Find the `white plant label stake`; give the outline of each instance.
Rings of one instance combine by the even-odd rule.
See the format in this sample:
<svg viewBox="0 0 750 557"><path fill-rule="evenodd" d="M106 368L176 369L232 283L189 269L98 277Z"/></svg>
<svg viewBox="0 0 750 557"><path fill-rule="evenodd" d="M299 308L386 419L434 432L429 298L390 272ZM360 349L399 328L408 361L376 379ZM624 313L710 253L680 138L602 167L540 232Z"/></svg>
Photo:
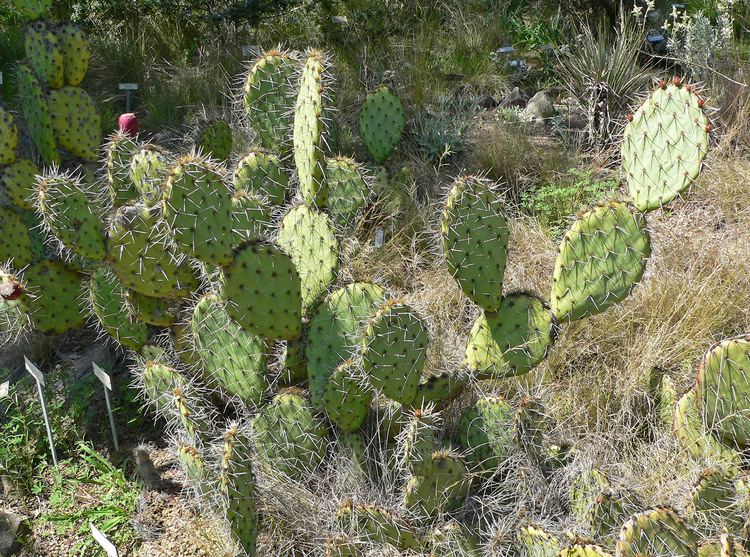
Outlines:
<svg viewBox="0 0 750 557"><path fill-rule="evenodd" d="M7 397L9 393L9 381L5 381L4 383L0 384L0 399L3 398Z"/></svg>
<svg viewBox="0 0 750 557"><path fill-rule="evenodd" d="M111 377L94 362L92 362L93 372L103 385L105 399L111 430L115 450L119 452L119 445L117 433L111 401L110 393L112 389Z"/></svg>
<svg viewBox="0 0 750 557"><path fill-rule="evenodd" d="M49 443L54 464L56 467L58 464L58 459L54 443L54 439L48 415L44 391L45 381L43 373L25 356L24 357L26 370L33 376L36 381L44 420L48 436Z"/></svg>
<svg viewBox="0 0 750 557"><path fill-rule="evenodd" d="M95 526L93 522L90 522L90 529L93 537L105 551L108 557L119 557L119 553L113 543L107 539L101 531Z"/></svg>

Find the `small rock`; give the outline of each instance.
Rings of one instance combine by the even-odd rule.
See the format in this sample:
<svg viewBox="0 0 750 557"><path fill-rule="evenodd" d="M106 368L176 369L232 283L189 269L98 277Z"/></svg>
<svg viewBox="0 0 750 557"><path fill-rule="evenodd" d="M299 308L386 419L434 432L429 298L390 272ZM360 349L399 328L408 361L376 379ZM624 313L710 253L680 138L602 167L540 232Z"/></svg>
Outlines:
<svg viewBox="0 0 750 557"><path fill-rule="evenodd" d="M485 95L478 98L477 104L479 107L488 110L497 107L499 103L490 95Z"/></svg>
<svg viewBox="0 0 750 557"><path fill-rule="evenodd" d="M0 557L8 557L18 554L22 547L20 538L28 534L29 530L29 525L27 522L27 517L17 514L0 510Z"/></svg>
<svg viewBox="0 0 750 557"><path fill-rule="evenodd" d="M529 117L544 120L556 116L558 113L553 104L551 97L545 91L539 91L529 100L526 106L525 111Z"/></svg>
<svg viewBox="0 0 750 557"><path fill-rule="evenodd" d="M521 108L525 107L527 103L528 99L528 95L524 92L518 87L516 87L501 101L501 106L508 108L514 107Z"/></svg>

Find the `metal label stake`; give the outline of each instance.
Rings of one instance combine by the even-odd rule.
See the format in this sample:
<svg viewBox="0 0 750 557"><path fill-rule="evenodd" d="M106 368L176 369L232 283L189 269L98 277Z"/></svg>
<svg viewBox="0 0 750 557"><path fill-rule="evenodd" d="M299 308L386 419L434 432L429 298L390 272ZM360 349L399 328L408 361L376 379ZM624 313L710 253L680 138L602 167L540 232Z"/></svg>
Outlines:
<svg viewBox="0 0 750 557"><path fill-rule="evenodd" d="M100 532L93 522L90 522L90 529L93 537L105 551L108 557L119 557L118 551L112 542L107 539L101 531Z"/></svg>
<svg viewBox="0 0 750 557"><path fill-rule="evenodd" d="M119 452L119 445L116 426L113 413L110 394L112 390L112 385L110 376L94 362L92 362L93 372L103 385L105 399L110 425L115 450Z"/></svg>
<svg viewBox="0 0 750 557"><path fill-rule="evenodd" d="M43 373L25 356L24 357L26 370L33 376L36 381L44 420L47 431L49 442L54 464L56 467L58 464L58 459L54 443L54 439L48 415L44 391L45 381Z"/></svg>
<svg viewBox="0 0 750 557"><path fill-rule="evenodd" d="M121 91L126 91L126 113L131 112L131 95L133 91L137 91L139 89L139 85L136 83L120 83L118 87Z"/></svg>

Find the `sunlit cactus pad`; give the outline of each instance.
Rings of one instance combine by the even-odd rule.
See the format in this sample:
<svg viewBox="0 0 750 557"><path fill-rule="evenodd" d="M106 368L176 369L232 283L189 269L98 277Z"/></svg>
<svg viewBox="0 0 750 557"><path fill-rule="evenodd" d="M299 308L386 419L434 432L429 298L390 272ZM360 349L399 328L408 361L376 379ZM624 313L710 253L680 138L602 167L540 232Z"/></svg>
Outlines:
<svg viewBox="0 0 750 557"><path fill-rule="evenodd" d="M65 86L58 90L50 91L48 98L49 109L52 117L52 127L58 142L61 146L75 156L88 161L94 161L98 159L101 140L101 123L99 114L93 101L86 91L77 87Z"/></svg>
<svg viewBox="0 0 750 557"><path fill-rule="evenodd" d="M29 67L19 63L16 72L16 76L21 107L28 127L29 134L37 150L46 164L58 164L61 158L57 151L52 119L49 106L41 84Z"/></svg>
<svg viewBox="0 0 750 557"><path fill-rule="evenodd" d="M57 37L52 29L43 21L35 21L27 26L24 35L24 46L27 59L29 64L41 82L51 89L58 89L64 85L64 63L63 52Z"/></svg>
<svg viewBox="0 0 750 557"><path fill-rule="evenodd" d="M634 204L639 210L646 211L658 208L668 203L690 186L699 174L708 149L709 137L709 121L703 109L703 101L692 88L676 79L674 83L662 83L635 112L625 128L622 149L622 164L627 177L630 195Z"/></svg>
<svg viewBox="0 0 750 557"><path fill-rule="evenodd" d="M29 292L31 296L31 313L35 328L40 332L48 334L60 334L83 326L85 319L83 304L83 275L59 260L45 260L31 265L24 273L24 278L27 283Z"/></svg>
<svg viewBox="0 0 750 557"><path fill-rule="evenodd" d="M114 275L105 267L100 267L92 274L89 284L89 301L91 305L91 311L96 318L99 326L115 340L124 347L134 350L139 350L146 344L148 336L148 328L144 323L137 321L130 316L125 306L125 291Z"/></svg>
<svg viewBox="0 0 750 557"><path fill-rule="evenodd" d="M256 196L272 205L283 205L285 198L289 179L277 155L261 149L252 149L245 157L240 160L234 172L233 185L236 192L245 192Z"/></svg>
<svg viewBox="0 0 750 557"><path fill-rule="evenodd" d="M668 508L654 508L632 516L622 527L616 546L616 557L634 557L638 556L657 557L675 556L690 557L697 557L698 551L698 539L697 535L676 512Z"/></svg>
<svg viewBox="0 0 750 557"><path fill-rule="evenodd" d="M39 168L33 160L22 158L18 158L10 165L0 169L0 187L14 205L19 208L29 210L35 209L36 193L36 177L40 172Z"/></svg>

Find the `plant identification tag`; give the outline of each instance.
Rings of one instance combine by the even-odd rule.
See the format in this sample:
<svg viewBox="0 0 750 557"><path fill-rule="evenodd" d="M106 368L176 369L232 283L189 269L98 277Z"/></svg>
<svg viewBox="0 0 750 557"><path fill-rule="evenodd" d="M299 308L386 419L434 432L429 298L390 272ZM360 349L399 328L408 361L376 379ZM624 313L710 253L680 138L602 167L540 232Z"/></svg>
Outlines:
<svg viewBox="0 0 750 557"><path fill-rule="evenodd" d="M113 444L116 451L119 451L119 443L110 394L112 390L112 384L110 375L94 362L92 362L92 366L94 373L103 385L106 406L108 414L113 441Z"/></svg>
<svg viewBox="0 0 750 557"><path fill-rule="evenodd" d="M6 381L1 384L0 385L0 398L4 398L8 396L9 392L9 381Z"/></svg>
<svg viewBox="0 0 750 557"><path fill-rule="evenodd" d="M39 397L41 406L51 452L55 466L58 466L58 459L54 442L54 438L48 414L45 396L44 392L45 380L44 376L40 369L25 356L24 355L25 366L27 370L35 379L37 384Z"/></svg>
<svg viewBox="0 0 750 557"><path fill-rule="evenodd" d="M119 557L119 554L116 548L112 542L106 538L106 536L95 526L93 522L90 522L90 529L93 537L105 551L108 557Z"/></svg>

